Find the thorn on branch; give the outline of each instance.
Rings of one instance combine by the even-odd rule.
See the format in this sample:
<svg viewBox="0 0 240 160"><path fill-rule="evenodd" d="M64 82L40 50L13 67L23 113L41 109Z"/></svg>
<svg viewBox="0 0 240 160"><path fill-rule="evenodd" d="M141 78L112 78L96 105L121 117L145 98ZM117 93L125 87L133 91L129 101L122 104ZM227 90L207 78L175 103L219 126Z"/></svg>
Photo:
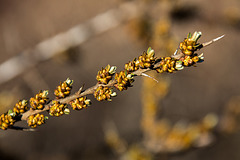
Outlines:
<svg viewBox="0 0 240 160"><path fill-rule="evenodd" d="M213 43L223 38L225 35L221 35L223 36L220 36L210 41L203 43L202 46L205 47L212 44Z"/></svg>
<svg viewBox="0 0 240 160"><path fill-rule="evenodd" d="M77 93L79 95L80 95L85 85L84 83L79 89Z"/></svg>
<svg viewBox="0 0 240 160"><path fill-rule="evenodd" d="M152 79L158 83L159 81L153 77L149 76L148 74L142 73L141 76L144 76Z"/></svg>

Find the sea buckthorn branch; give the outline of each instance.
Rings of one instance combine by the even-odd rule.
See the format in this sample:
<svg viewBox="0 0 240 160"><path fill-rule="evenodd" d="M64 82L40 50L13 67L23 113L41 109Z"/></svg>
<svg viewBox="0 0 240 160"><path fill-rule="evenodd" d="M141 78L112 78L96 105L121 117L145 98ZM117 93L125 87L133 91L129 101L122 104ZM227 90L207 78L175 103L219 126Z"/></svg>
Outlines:
<svg viewBox="0 0 240 160"><path fill-rule="evenodd" d="M168 73L172 73L176 71L184 69L184 67L192 66L197 63L203 61L203 54L197 54L196 51L222 38L223 36L217 38L205 43L198 43L198 41L201 36L201 32L194 32L193 34L189 34L179 46L174 55L167 57L163 57L157 58L153 49L149 46L148 50L138 57L125 64L124 69L116 74L116 67L108 65L97 73L96 79L98 80L97 84L83 91L83 86L75 93L71 95L73 80L68 79L63 82L61 82L54 92L56 99L50 100L47 98L48 94L48 90L41 91L30 99L30 107L28 107L28 100L20 100L15 106L13 110L10 109L7 113L2 114L0 117L0 128L4 130L11 127L12 129L19 128L14 126L15 122L25 120L32 129L44 123L49 118L40 113L47 111L50 116L59 116L70 113L68 106L71 106L73 110L80 110L90 105L90 99L87 99L86 95L93 94L98 101L108 100L110 102L112 97L116 96L116 92L113 92L114 88L120 91L126 90L131 87L135 76L149 76L144 73L155 69L159 73L167 72Z"/></svg>

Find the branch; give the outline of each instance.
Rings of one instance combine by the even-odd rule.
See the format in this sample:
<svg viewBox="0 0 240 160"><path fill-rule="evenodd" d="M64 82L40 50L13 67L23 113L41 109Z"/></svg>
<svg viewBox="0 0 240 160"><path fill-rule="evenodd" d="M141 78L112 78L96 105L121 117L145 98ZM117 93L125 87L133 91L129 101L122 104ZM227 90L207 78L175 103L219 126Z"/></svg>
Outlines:
<svg viewBox="0 0 240 160"><path fill-rule="evenodd" d="M129 86L131 88L134 81L134 77L139 76L145 76L149 77L145 72L154 70L160 73L166 72L170 74L183 69L186 67L192 66L196 63L203 61L203 54L197 54L196 51L215 42L223 37L223 36L214 39L208 42L201 44L197 42L201 36L201 32L194 32L193 36L190 34L180 43L176 52L170 57L163 57L157 58L153 49L150 48L137 58L125 64L124 70L123 70L116 74L116 67L108 65L100 70L97 75L96 78L98 82L93 86L83 91L83 86L76 92L70 96L70 93L72 88L73 80L68 79L60 84L54 92L56 98L52 100L48 101L47 94L48 96L48 91L41 91L30 99L30 107L28 107L28 100L21 100L14 106L13 110L9 110L8 112L1 115L0 120L0 128L4 130L8 128L15 129L20 129L14 126L14 122L26 120L30 127L34 128L44 123L47 118L40 113L47 111L52 116L59 116L71 113L67 106L71 105L74 110L80 110L90 105L90 100L85 97L91 93L99 101L107 100L112 101L111 97L117 96L113 89L114 88L120 91L127 90Z"/></svg>

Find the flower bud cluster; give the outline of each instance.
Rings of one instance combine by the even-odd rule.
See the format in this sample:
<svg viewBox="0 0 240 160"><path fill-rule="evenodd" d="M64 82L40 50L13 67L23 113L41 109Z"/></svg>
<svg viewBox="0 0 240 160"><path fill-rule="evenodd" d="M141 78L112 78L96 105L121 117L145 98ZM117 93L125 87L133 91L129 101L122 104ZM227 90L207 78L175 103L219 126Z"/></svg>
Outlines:
<svg viewBox="0 0 240 160"><path fill-rule="evenodd" d="M101 101L106 100L111 101L111 97L112 97L116 96L116 92L112 92L114 91L110 88L106 86L99 86L94 93L94 97L99 101Z"/></svg>
<svg viewBox="0 0 240 160"><path fill-rule="evenodd" d="M55 89L54 93L57 99L64 98L70 95L72 87L73 81L74 80L70 80L68 77L67 80L66 80L58 86L57 85L57 89Z"/></svg>
<svg viewBox="0 0 240 160"><path fill-rule="evenodd" d="M13 126L13 125L15 121L13 116L8 113L5 113L1 115L0 118L0 128L4 130L5 130L11 126Z"/></svg>
<svg viewBox="0 0 240 160"><path fill-rule="evenodd" d="M125 70L129 73L133 72L139 69L139 65L136 64L137 62L135 58L134 60L129 62L125 64Z"/></svg>
<svg viewBox="0 0 240 160"><path fill-rule="evenodd" d="M141 56L139 56L137 61L136 62L136 66L140 66L139 67L144 69L153 67L153 66L155 63L156 59L154 50L150 49L152 48L150 46L147 51L148 52L144 52Z"/></svg>
<svg viewBox="0 0 240 160"><path fill-rule="evenodd" d="M63 115L64 114L69 114L70 112L70 110L68 109L66 104L63 104L57 101L52 101L52 104L49 110L49 115L58 117L59 116Z"/></svg>
<svg viewBox="0 0 240 160"><path fill-rule="evenodd" d="M159 62L159 67L157 67L156 71L159 73L167 72L172 73L175 69L176 71L176 60L170 57L162 57L160 63Z"/></svg>
<svg viewBox="0 0 240 160"><path fill-rule="evenodd" d="M35 95L35 97L30 98L30 103L31 107L35 110L42 110L48 99L47 97L48 93L48 91L46 90L42 91L41 89L38 94Z"/></svg>
<svg viewBox="0 0 240 160"><path fill-rule="evenodd" d="M88 100L86 96L84 96L79 98L78 98L70 102L71 106L72 106L73 110L80 110L84 108L87 108L91 103L89 98Z"/></svg>
<svg viewBox="0 0 240 160"><path fill-rule="evenodd" d="M186 55L192 56L196 50L200 49L203 46L199 43L197 43L198 40L201 36L201 32L194 32L192 36L190 33L189 33L187 38L182 42L180 43L179 48L182 52L183 53Z"/></svg>
<svg viewBox="0 0 240 160"><path fill-rule="evenodd" d="M185 56L179 59L179 61L182 61L184 66L190 66L198 62L202 59L200 55L200 57L196 54L193 56L189 56L185 55Z"/></svg>
<svg viewBox="0 0 240 160"><path fill-rule="evenodd" d="M32 128L36 128L36 127L41 125L45 123L45 120L48 118L46 117L42 114L37 114L29 116L27 122L29 127L30 126Z"/></svg>
<svg viewBox="0 0 240 160"><path fill-rule="evenodd" d="M120 91L127 90L127 88L133 86L130 84L134 82L133 76L130 74L129 75L125 69L124 71L122 71L118 73L115 74L115 79L117 82L117 84L113 85Z"/></svg>
<svg viewBox="0 0 240 160"><path fill-rule="evenodd" d="M19 115L26 112L29 108L27 106L28 103L27 100L20 100L20 101L16 103L13 109L14 110L10 109L9 109L7 113L1 114L0 119L0 128L4 130L5 130L10 127L13 126L16 121L16 120L18 116Z"/></svg>
<svg viewBox="0 0 240 160"><path fill-rule="evenodd" d="M179 44L179 48L183 54L183 56L179 58L177 62L176 63L176 67L174 67L178 70L180 70L184 68L184 66L191 66L198 62L200 62L204 60L203 54L201 54L199 55L194 52L203 47L203 45L197 42L198 40L201 36L201 32L194 32L192 36L191 33L189 33L187 38L182 42Z"/></svg>
<svg viewBox="0 0 240 160"><path fill-rule="evenodd" d="M99 83L104 84L108 84L108 83L112 78L113 75L116 71L116 67L114 66L110 67L112 66L108 65L104 68L103 68L99 71L98 72L96 78Z"/></svg>
<svg viewBox="0 0 240 160"><path fill-rule="evenodd" d="M16 115L17 113L17 115L25 112L29 109L27 105L28 105L28 101L26 100L21 100L17 103L16 103L13 109L13 113L14 111Z"/></svg>

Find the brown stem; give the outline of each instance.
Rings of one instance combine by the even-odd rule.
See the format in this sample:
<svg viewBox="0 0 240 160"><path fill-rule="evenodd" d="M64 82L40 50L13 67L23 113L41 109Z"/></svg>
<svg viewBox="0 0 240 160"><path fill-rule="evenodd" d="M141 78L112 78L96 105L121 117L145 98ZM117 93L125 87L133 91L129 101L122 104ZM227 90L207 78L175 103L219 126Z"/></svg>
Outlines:
<svg viewBox="0 0 240 160"><path fill-rule="evenodd" d="M87 96L85 95L93 94L98 87L101 86L113 87L117 82L116 80L112 80L106 85L100 84L98 83L95 85L89 88L82 92L80 91L79 93L79 91L74 94L67 97L66 98L58 99L51 100L49 104L45 105L43 109L41 110L34 110L31 108L26 112L22 114L21 120L27 120L27 118L31 115L37 114L42 112L47 111L50 109L51 103L53 101L57 101L61 103L65 103L67 104L76 99L80 97ZM149 69L140 69L134 72L133 73L133 74L139 76L143 73L151 70Z"/></svg>
<svg viewBox="0 0 240 160"><path fill-rule="evenodd" d="M91 94L93 94L98 87L100 86L104 86L113 87L117 82L116 80L112 80L107 84L106 85L97 83L97 84L89 88L84 91L82 91L82 86L79 90L79 91L74 94L69 96L65 98L59 99L53 99L55 100L49 101L51 102L44 106L44 109L40 110L33 110L32 108L26 112L22 114L22 116L20 120L27 120L27 118L31 115L32 115L46 111L47 111L50 109L51 103L53 101L57 101L61 103L65 103L68 104L75 99L77 99L77 98ZM138 68L140 69L131 73L135 76L140 76L143 74L141 73L147 72L151 70L153 70L149 68L145 69ZM219 37L214 39L208 42L204 43L203 42L203 47L205 47L215 42L224 37L225 36L221 36ZM175 59L177 60L184 56L184 54L182 53L178 53L180 54L174 55L171 57ZM158 59L155 61L158 62L154 64L153 68L157 68L162 60Z"/></svg>

